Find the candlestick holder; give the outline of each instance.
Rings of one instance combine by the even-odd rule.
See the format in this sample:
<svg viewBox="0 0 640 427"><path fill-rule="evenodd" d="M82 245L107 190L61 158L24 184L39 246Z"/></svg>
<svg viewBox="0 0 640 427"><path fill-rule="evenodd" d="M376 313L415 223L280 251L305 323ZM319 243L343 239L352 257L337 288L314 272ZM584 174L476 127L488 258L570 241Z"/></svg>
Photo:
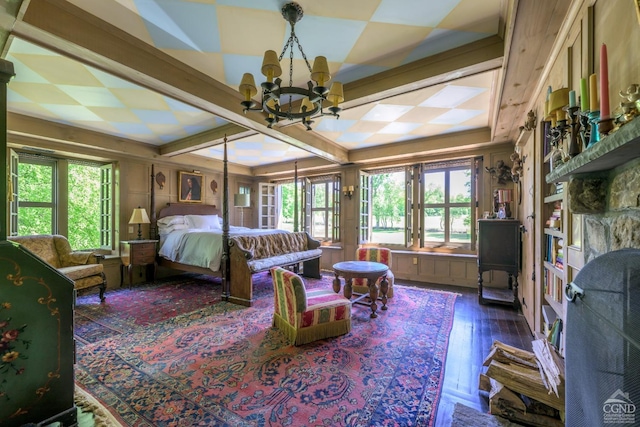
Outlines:
<svg viewBox="0 0 640 427"><path fill-rule="evenodd" d="M582 151L581 142L579 138L580 121L579 120L579 109L578 105L573 107L568 107L567 109L568 115L570 119L570 136L568 148L568 155L572 158L579 154Z"/></svg>
<svg viewBox="0 0 640 427"><path fill-rule="evenodd" d="M589 121L591 128L590 133L590 137L589 142L587 148L598 142L600 138L598 126L600 119L600 110L592 110L588 112Z"/></svg>
<svg viewBox="0 0 640 427"><path fill-rule="evenodd" d="M598 130L600 134L600 139L601 139L608 135L614 128L614 118L610 117L606 118L602 118L598 123Z"/></svg>
<svg viewBox="0 0 640 427"><path fill-rule="evenodd" d="M580 135L581 142L583 150L589 146L591 127L589 121L589 114L588 116L589 111L579 111Z"/></svg>

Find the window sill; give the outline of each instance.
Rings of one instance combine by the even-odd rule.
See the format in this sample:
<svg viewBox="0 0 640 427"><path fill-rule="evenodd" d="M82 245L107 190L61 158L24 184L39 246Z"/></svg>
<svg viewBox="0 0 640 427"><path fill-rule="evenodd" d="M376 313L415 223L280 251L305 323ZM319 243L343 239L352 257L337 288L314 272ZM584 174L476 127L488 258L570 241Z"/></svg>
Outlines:
<svg viewBox="0 0 640 427"><path fill-rule="evenodd" d="M401 249L403 250L393 250L392 248L392 253L405 254L409 254L427 256L450 257L475 258L477 258L477 254L474 252L459 250L455 250L453 251L449 249L445 251L443 250L427 250L423 249L417 250Z"/></svg>

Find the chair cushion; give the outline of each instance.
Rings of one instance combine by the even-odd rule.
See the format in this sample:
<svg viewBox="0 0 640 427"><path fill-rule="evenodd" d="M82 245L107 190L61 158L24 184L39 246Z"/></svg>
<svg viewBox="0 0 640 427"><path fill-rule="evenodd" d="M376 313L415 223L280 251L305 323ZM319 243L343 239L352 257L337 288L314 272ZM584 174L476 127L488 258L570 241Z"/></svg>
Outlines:
<svg viewBox="0 0 640 427"><path fill-rule="evenodd" d="M72 280L76 281L80 279L96 275L101 275L104 270L104 266L101 264L91 264L87 265L81 265L65 267L57 268L60 272L68 277Z"/></svg>
<svg viewBox="0 0 640 427"><path fill-rule="evenodd" d="M350 301L340 294L336 294L333 290L320 289L320 290L307 291L307 310L298 314L298 328L304 328L321 324L350 318L350 309L351 305Z"/></svg>
<svg viewBox="0 0 640 427"><path fill-rule="evenodd" d="M264 271L276 266L285 266L319 257L322 255L322 250L318 249L312 249L299 252L294 252L276 256L272 256L267 258L260 258L246 262L248 267L252 273Z"/></svg>

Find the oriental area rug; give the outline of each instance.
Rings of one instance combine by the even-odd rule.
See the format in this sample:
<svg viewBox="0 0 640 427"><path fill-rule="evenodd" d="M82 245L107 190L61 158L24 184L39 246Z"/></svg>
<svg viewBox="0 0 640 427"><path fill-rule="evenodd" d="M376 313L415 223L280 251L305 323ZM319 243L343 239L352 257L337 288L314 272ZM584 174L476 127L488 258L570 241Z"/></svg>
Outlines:
<svg viewBox="0 0 640 427"><path fill-rule="evenodd" d="M77 361L76 384L106 407L122 425L141 426L433 426L441 388L449 336L451 330L456 294L394 284L394 298L389 300L388 309L371 320L368 306L352 306L352 330L349 334L296 347L290 344L282 333L271 326L273 314L273 287L269 274L254 275L254 294L259 296L253 307L248 308L220 301L220 280L203 276L180 276L137 287L107 292L106 303L100 304L94 295L79 296L76 308ZM331 287L332 274L324 273L323 279L305 279L306 288Z"/></svg>

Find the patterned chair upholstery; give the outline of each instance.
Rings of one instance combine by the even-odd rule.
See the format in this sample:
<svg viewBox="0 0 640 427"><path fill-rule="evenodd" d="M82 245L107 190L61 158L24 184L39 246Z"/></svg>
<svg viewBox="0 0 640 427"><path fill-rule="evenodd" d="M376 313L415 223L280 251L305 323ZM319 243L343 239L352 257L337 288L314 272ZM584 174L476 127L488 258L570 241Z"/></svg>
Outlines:
<svg viewBox="0 0 640 427"><path fill-rule="evenodd" d="M390 249L378 247L361 247L356 250L356 260L361 261L369 261L382 263L390 267L392 262L392 254ZM369 290L368 286L367 279L357 278L352 280L353 292L360 294L368 294ZM392 299L394 292L393 287L394 281L394 277L393 273L390 269L387 273L388 288L387 297ZM378 285L381 280L378 280Z"/></svg>
<svg viewBox="0 0 640 427"><path fill-rule="evenodd" d="M104 295L106 288L106 277L104 273L104 266L100 263L105 256L89 251L72 251L68 239L61 235L30 235L26 236L12 236L7 239L16 242L53 267L73 281L76 290L83 290L99 286L100 291L99 295L101 302L105 299Z"/></svg>
<svg viewBox="0 0 640 427"><path fill-rule="evenodd" d="M347 334L351 329L351 302L343 296L335 293L332 289L307 290L301 277L290 271L280 267L273 267L271 271L274 288L275 301L273 326L283 331L291 342L296 346L322 339Z"/></svg>

